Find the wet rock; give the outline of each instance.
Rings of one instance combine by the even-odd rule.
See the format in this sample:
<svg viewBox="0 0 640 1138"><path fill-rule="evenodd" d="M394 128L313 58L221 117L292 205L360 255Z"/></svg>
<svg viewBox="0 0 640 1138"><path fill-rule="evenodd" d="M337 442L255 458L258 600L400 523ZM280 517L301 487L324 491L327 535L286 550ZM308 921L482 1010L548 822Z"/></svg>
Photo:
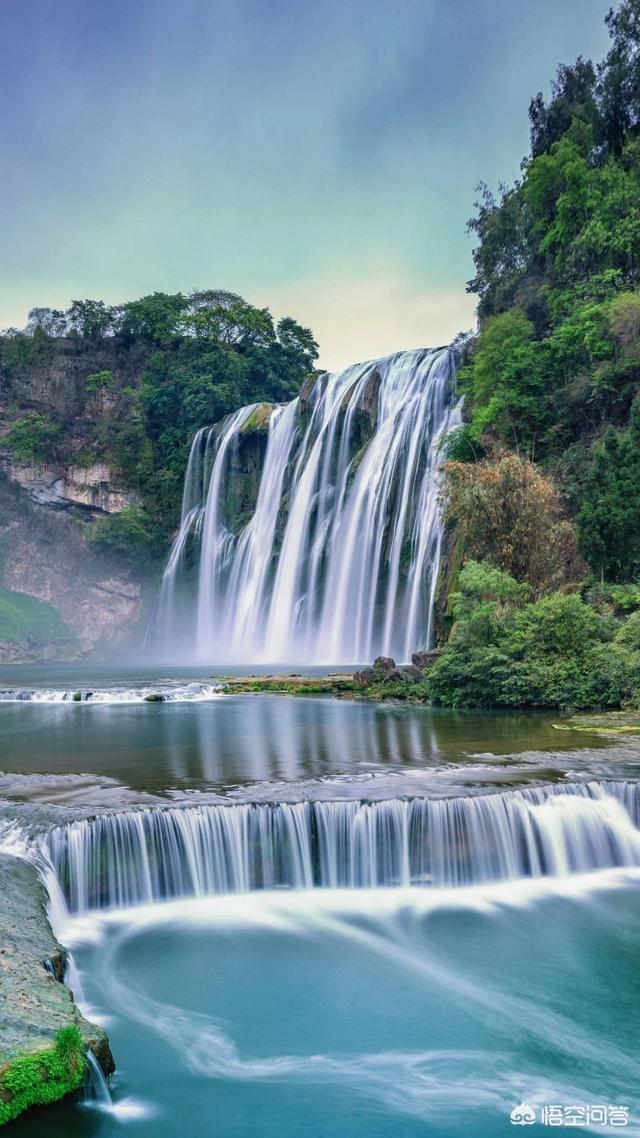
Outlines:
<svg viewBox="0 0 640 1138"><path fill-rule="evenodd" d="M374 660L373 667L376 671L383 674L387 678L392 671L396 668L395 660L389 657L379 656Z"/></svg>
<svg viewBox="0 0 640 1138"><path fill-rule="evenodd" d="M354 682L360 687L366 688L372 686L378 678L376 671L371 666L355 672L353 676Z"/></svg>
<svg viewBox="0 0 640 1138"><path fill-rule="evenodd" d="M423 671L413 663L409 665L403 665L400 669L400 671L404 677L408 679L412 682L420 682L423 678Z"/></svg>
<svg viewBox="0 0 640 1138"><path fill-rule="evenodd" d="M91 1048L106 1075L115 1069L107 1037L102 1029L86 1020L74 1003L72 991L62 981L67 953L54 936L46 915L46 892L33 865L19 858L0 853L0 1070L7 1068L14 1059L53 1049L58 1031L71 1025L78 1028L87 1047Z"/></svg>

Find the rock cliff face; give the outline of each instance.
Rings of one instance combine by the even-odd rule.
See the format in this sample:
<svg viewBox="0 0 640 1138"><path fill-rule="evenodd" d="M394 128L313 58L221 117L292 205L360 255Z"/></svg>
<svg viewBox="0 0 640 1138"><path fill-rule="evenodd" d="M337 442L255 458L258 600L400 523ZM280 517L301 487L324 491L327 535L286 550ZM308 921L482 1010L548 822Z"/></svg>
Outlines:
<svg viewBox="0 0 640 1138"><path fill-rule="evenodd" d="M125 352L108 339L95 344L63 339L38 343L24 362L15 359L11 367L0 367L0 588L50 604L63 621L57 633L46 639L28 630L17 639L5 635L0 618L0 662L73 659L95 651L114 654L140 644L144 578L149 576L149 567L136 566L136 558L98 549L88 540L93 522L142 503L121 473L103 460L93 459L103 424L113 418L116 392L108 387L87 391L87 376L95 372L110 376L118 391L134 382L141 363L135 346ZM28 415L42 415L47 423L58 423L58 440L46 462L27 459L9 446L12 424Z"/></svg>
<svg viewBox="0 0 640 1138"><path fill-rule="evenodd" d="M109 466L103 463L95 463L87 467L74 465L56 467L51 465L28 463L16 463L8 457L3 460L4 470L9 480L25 489L34 503L56 509L80 508L93 513L117 513L128 506L140 504L140 499L135 493L118 487L113 473Z"/></svg>
<svg viewBox="0 0 640 1138"><path fill-rule="evenodd" d="M61 505L59 498L50 503L33 494L37 484L30 482L30 488L0 476L0 584L7 589L51 604L65 623L61 632L45 643L27 636L17 641L0 639L0 662L73 659L96 651L113 654L139 644L143 599L143 573L116 556L94 551L88 543L83 514L94 518L101 511L94 496L92 505L75 509L77 502ZM107 496L104 505L114 506L114 501L104 483L100 493Z"/></svg>

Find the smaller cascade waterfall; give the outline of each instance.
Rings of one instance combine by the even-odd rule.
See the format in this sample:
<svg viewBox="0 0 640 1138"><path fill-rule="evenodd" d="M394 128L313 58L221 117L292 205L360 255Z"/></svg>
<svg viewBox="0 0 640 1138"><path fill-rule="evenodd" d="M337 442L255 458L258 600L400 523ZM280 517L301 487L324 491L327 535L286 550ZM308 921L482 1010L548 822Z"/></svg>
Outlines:
<svg viewBox="0 0 640 1138"><path fill-rule="evenodd" d="M108 1084L100 1066L91 1049L86 1052L87 1064L85 1075L84 1096L85 1104L112 1113L114 1105Z"/></svg>
<svg viewBox="0 0 640 1138"><path fill-rule="evenodd" d="M347 369L338 375L322 375L287 406L249 405L194 438L184 484L181 525L166 566L158 606L147 635L147 645L166 654L199 661L332 663L368 661L381 652L403 659L432 641L432 615L443 529L437 499L440 440L461 420L454 393L455 361L452 349L411 351Z"/></svg>
<svg viewBox="0 0 640 1138"><path fill-rule="evenodd" d="M122 907L163 899L287 887L457 886L519 878L590 871L607 867L640 866L640 784L611 782L552 786L446 800L420 798L369 803L340 801L150 809L106 815L57 828L45 839L44 853L71 914Z"/></svg>

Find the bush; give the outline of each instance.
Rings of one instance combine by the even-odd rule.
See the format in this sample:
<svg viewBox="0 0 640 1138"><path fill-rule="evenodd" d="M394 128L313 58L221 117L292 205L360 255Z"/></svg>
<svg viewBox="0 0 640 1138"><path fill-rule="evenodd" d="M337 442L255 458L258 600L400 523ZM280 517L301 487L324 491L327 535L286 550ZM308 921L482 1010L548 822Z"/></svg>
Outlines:
<svg viewBox="0 0 640 1138"><path fill-rule="evenodd" d="M622 626L609 612L601 613L577 595L554 593L527 604L521 586L512 578L491 568L473 563L466 566L459 576L460 591L452 600L456 621L443 654L427 675L428 690L434 702L454 707L477 706L572 708L618 707L623 702L636 701L640 688L640 614L635 614Z"/></svg>
<svg viewBox="0 0 640 1138"><path fill-rule="evenodd" d="M100 390L109 389L113 389L116 383L115 378L111 370L104 369L104 370L89 374L86 381L86 390L90 393L94 393Z"/></svg>
<svg viewBox="0 0 640 1138"><path fill-rule="evenodd" d="M89 541L94 547L107 551L113 551L129 557L133 556L138 557L141 553L150 552L155 540L153 526L151 520L142 508L135 506L128 506L118 513L109 515L94 522L89 534Z"/></svg>
<svg viewBox="0 0 640 1138"><path fill-rule="evenodd" d="M20 462L27 462L44 463L55 458L55 447L59 437L59 429L55 423L36 412L31 412L12 424L6 437L6 442L15 459Z"/></svg>

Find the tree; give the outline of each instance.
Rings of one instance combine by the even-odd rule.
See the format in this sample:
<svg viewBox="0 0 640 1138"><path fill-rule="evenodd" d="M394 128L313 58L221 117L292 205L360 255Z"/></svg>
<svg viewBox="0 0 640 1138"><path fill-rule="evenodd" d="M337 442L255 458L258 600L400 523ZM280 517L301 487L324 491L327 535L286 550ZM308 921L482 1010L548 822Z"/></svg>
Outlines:
<svg viewBox="0 0 640 1138"><path fill-rule="evenodd" d="M116 311L113 307L106 305L103 300L74 300L66 314L69 331L79 336L91 339L98 339L114 331Z"/></svg>
<svg viewBox="0 0 640 1138"><path fill-rule="evenodd" d="M592 129L597 128L598 118L598 109L595 96L596 71L591 61L584 60L580 55L573 66L561 64L558 68L556 79L553 83L551 99L546 104L541 92L530 102L529 113L531 136L531 151L534 158L550 150L553 144L558 141L576 118L589 123Z"/></svg>
<svg viewBox="0 0 640 1138"><path fill-rule="evenodd" d="M563 518L559 494L554 484L530 461L512 454L506 454L497 461L484 460L474 464L451 462L445 463L443 493L446 519L460 529L466 555L487 561L520 582L528 582L536 596L551 588L580 576L581 566L576 554L573 527Z"/></svg>
<svg viewBox="0 0 640 1138"><path fill-rule="evenodd" d="M583 502L578 515L579 547L595 574L611 581L628 580L640 575L640 398L633 405L628 428L620 431L610 426L601 442L596 445L592 463L583 488Z"/></svg>
<svg viewBox="0 0 640 1138"><path fill-rule="evenodd" d="M477 341L469 367L462 371L463 390L471 390L471 431L475 441L481 441L487 431L502 441L527 453L534 452L537 440L545 433L551 414L545 383L541 353L534 337L533 325L521 310L515 309L487 320Z"/></svg>
<svg viewBox="0 0 640 1138"><path fill-rule="evenodd" d="M195 291L190 295L188 310L182 325L186 332L199 338L214 340L224 345L267 347L275 342L275 332L271 315L267 309L259 309L249 304L237 294L220 290Z"/></svg>
<svg viewBox="0 0 640 1138"><path fill-rule="evenodd" d="M155 346L166 346L181 335L181 320L189 302L182 293L170 294L155 292L139 299L122 305L119 312L118 331L127 340L138 339Z"/></svg>

